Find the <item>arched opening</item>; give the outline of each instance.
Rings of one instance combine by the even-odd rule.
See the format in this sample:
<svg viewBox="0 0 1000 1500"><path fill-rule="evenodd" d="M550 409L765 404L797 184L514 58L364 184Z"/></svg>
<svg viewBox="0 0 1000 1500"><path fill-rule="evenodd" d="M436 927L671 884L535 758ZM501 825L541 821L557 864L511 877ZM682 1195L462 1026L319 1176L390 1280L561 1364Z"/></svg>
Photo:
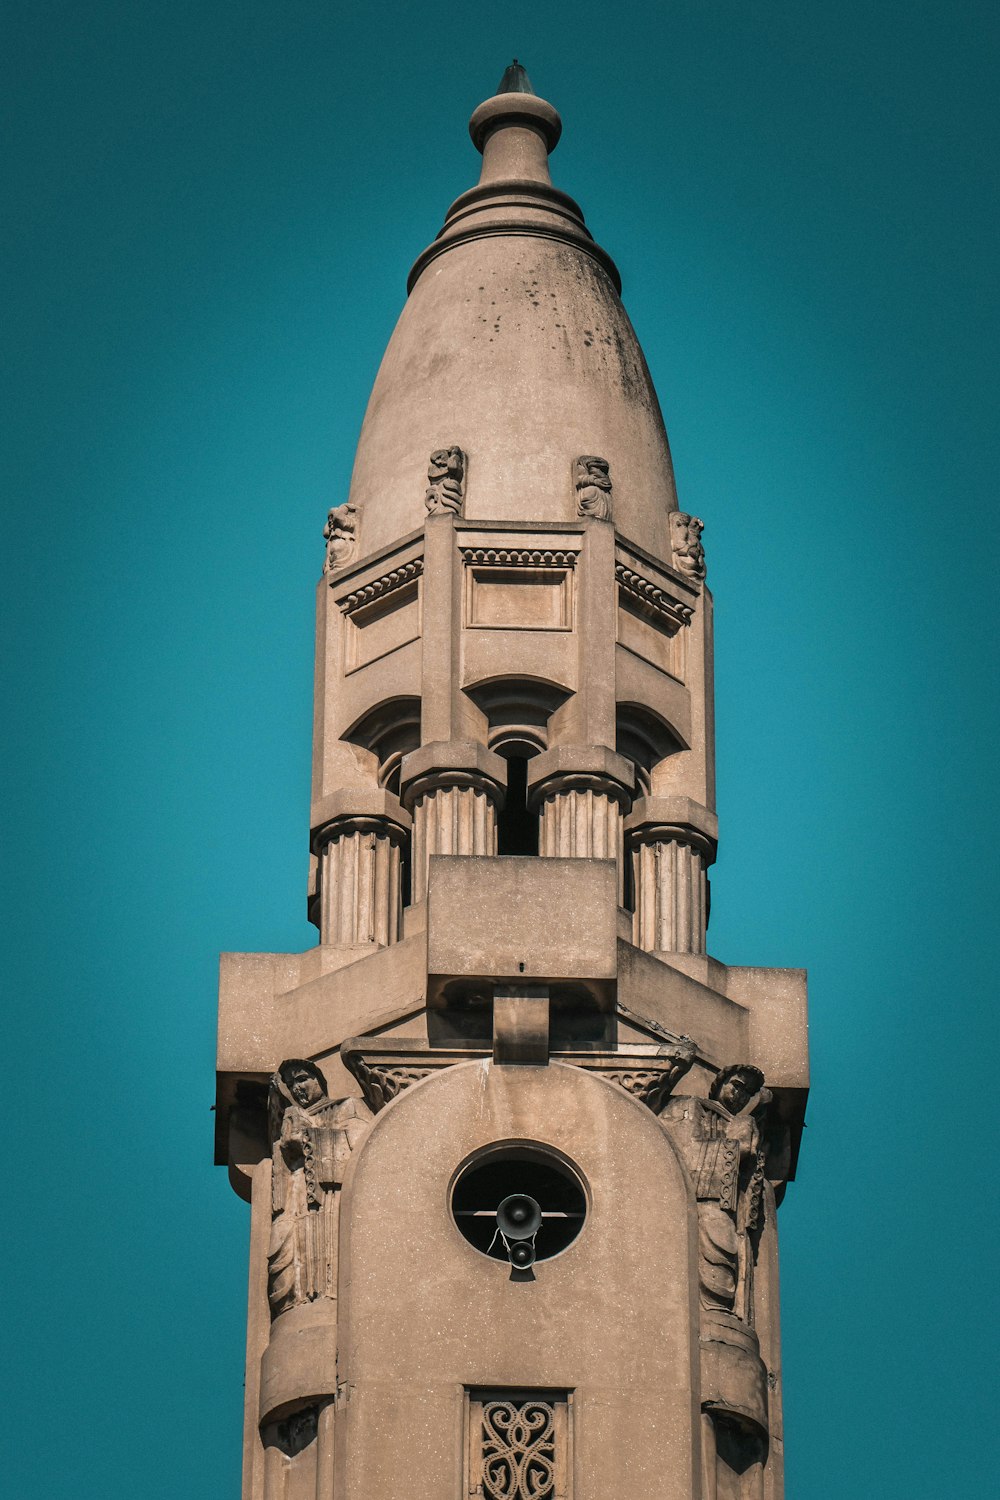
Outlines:
<svg viewBox="0 0 1000 1500"><path fill-rule="evenodd" d="M548 720L555 711L570 695L570 691L546 679L521 677L503 677L491 679L466 688L467 694L486 717L489 748L504 754L503 744L513 735L532 747L529 753L538 753L548 747Z"/></svg>
<svg viewBox="0 0 1000 1500"><path fill-rule="evenodd" d="M508 776L505 802L497 817L497 851L500 856L517 855L537 856L539 841L539 814L537 809L529 809L527 801L527 784L528 762L538 750L519 739L512 738L497 746L497 751L507 760Z"/></svg>
<svg viewBox="0 0 1000 1500"><path fill-rule="evenodd" d="M498 855L538 855L539 813L527 806L527 776L529 759L547 749L549 717L570 696L569 691L548 680L518 677L490 679L465 690L487 719L489 747L508 761L508 785L504 807L497 817Z"/></svg>
<svg viewBox="0 0 1000 1500"><path fill-rule="evenodd" d="M616 720L616 748L619 754L631 761L636 771L637 795L648 795L650 788L650 774L653 768L669 756L686 748L674 731L661 717L642 705L623 703L618 706Z"/></svg>
<svg viewBox="0 0 1000 1500"><path fill-rule="evenodd" d="M378 784L394 795L399 797L401 766L404 756L419 748L421 729L421 699L407 696L388 700L371 709L344 735L343 739L372 753L378 760ZM411 847L408 839L400 851L400 881L401 903L404 908L411 903Z"/></svg>
<svg viewBox="0 0 1000 1500"><path fill-rule="evenodd" d="M419 697L400 697L385 701L368 712L342 736L346 742L359 746L375 755L379 763L378 784L398 796L400 777L400 768L403 757L420 746L421 704Z"/></svg>
<svg viewBox="0 0 1000 1500"><path fill-rule="evenodd" d="M626 703L618 705L616 719L616 751L632 763L636 776L636 797L649 795L652 769L669 756L685 748L668 724L651 710L638 704ZM626 853L623 872L623 905L626 911L634 911L636 903L634 874L632 857Z"/></svg>

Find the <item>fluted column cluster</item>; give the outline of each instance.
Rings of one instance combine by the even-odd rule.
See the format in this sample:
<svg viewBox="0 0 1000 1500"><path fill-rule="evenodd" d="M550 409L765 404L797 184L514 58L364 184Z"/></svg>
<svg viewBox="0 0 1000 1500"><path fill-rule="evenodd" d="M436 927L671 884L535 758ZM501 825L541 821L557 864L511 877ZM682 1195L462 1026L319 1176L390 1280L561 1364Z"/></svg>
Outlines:
<svg viewBox="0 0 1000 1500"><path fill-rule="evenodd" d="M708 916L708 868L714 860L717 846L717 823L713 814L687 797L651 798L638 802L627 821L625 831L631 859L635 904L633 941L644 950L688 954L705 954Z"/></svg>
<svg viewBox="0 0 1000 1500"><path fill-rule="evenodd" d="M412 899L415 904L426 897L430 857L434 855L495 855L497 851L496 815L504 800L506 768L504 761L481 745L464 743L428 744L404 759L402 775L403 798L413 817Z"/></svg>
<svg viewBox="0 0 1000 1500"><path fill-rule="evenodd" d="M532 804L539 808L539 854L544 857L590 858L615 860L618 874L618 900L621 905L624 896L623 817L631 802L634 774L625 759L606 749L560 747L533 760L528 784Z"/></svg>
<svg viewBox="0 0 1000 1500"><path fill-rule="evenodd" d="M340 948L389 945L399 940L402 908L402 858L412 821L395 796L379 790L361 789L340 793L321 808L312 832L312 847L318 861L318 912L321 943Z"/></svg>

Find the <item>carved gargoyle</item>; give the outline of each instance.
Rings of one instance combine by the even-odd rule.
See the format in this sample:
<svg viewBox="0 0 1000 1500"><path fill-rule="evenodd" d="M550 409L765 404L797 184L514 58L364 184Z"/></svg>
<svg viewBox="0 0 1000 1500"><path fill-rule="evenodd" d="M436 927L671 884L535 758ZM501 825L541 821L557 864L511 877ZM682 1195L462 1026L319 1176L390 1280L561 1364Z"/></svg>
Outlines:
<svg viewBox="0 0 1000 1500"><path fill-rule="evenodd" d="M576 491L578 515L591 517L601 520L610 520L612 515L612 485L609 462L599 456L583 455L577 459L574 468L574 482Z"/></svg>
<svg viewBox="0 0 1000 1500"><path fill-rule="evenodd" d="M360 1098L329 1099L325 1077L314 1062L297 1058L284 1061L272 1078L269 1097L269 1117L273 1167L272 1188L272 1223L268 1254L268 1294L273 1318L296 1304L336 1295L339 1206L339 1190L351 1153L367 1130L373 1115Z"/></svg>
<svg viewBox="0 0 1000 1500"><path fill-rule="evenodd" d="M465 455L460 447L453 446L433 452L429 459L428 476L429 485L425 493L425 504L429 514L451 513L461 515L464 501L465 471Z"/></svg>
<svg viewBox="0 0 1000 1500"><path fill-rule="evenodd" d="M708 1099L684 1096L667 1099L659 1119L679 1150L691 1176L698 1208L700 1301L703 1308L732 1314L751 1327L753 1323L752 1275L758 1240L763 1221L765 1166L762 1125L771 1096L759 1069L747 1063L724 1068L713 1081Z"/></svg>
<svg viewBox="0 0 1000 1500"><path fill-rule="evenodd" d="M324 575L344 566L354 552L358 541L359 507L349 502L329 510L323 534L327 544L324 566Z"/></svg>
<svg viewBox="0 0 1000 1500"><path fill-rule="evenodd" d="M706 575L705 550L700 539L704 523L698 518L685 513L675 512L670 515L670 528L673 565L684 575L697 581L703 580Z"/></svg>

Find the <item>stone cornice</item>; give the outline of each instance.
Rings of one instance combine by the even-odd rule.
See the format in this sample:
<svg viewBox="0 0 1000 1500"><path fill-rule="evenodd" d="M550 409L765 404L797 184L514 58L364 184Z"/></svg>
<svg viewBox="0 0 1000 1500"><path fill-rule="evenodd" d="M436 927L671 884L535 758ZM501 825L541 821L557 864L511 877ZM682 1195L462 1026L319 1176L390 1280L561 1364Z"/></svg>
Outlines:
<svg viewBox="0 0 1000 1500"><path fill-rule="evenodd" d="M476 566L521 567L574 567L579 556L578 550L519 547L504 548L494 547L463 547L459 548L464 562Z"/></svg>
<svg viewBox="0 0 1000 1500"><path fill-rule="evenodd" d="M399 1037L387 1039L369 1036L345 1039L340 1054L344 1064L361 1085L366 1101L376 1113L405 1089L433 1073L457 1064L491 1059L490 1048L431 1048L422 1042ZM676 1043L630 1051L552 1052L550 1061L575 1066L597 1073L625 1090L656 1113L694 1060L696 1046L685 1038Z"/></svg>
<svg viewBox="0 0 1000 1500"><path fill-rule="evenodd" d="M386 597L410 584L422 574L424 566L422 557L414 558L346 595L337 601L342 612L348 616L363 607Z"/></svg>
<svg viewBox="0 0 1000 1500"><path fill-rule="evenodd" d="M690 624L693 616L693 607L675 598L664 589L621 561L615 561L615 577L621 589L647 610L656 615L670 628L672 633L681 627Z"/></svg>

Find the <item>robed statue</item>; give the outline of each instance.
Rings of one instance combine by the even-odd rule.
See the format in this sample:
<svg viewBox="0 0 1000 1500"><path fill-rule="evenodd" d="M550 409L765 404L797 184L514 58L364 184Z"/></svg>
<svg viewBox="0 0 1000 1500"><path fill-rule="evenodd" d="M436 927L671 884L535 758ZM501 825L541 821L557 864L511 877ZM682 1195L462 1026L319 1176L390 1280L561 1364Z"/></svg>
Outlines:
<svg viewBox="0 0 1000 1500"><path fill-rule="evenodd" d="M668 1099L659 1118L678 1148L692 1179L698 1210L700 1299L702 1308L731 1314L753 1327L753 1266L763 1218L765 1167L761 1122L771 1097L760 1070L746 1063L722 1069L713 1082L708 1099L684 1096Z"/></svg>
<svg viewBox="0 0 1000 1500"><path fill-rule="evenodd" d="M272 1146L272 1224L268 1255L268 1294L273 1318L295 1305L337 1295L339 1192L351 1154L374 1117L361 1098L329 1099L325 1077L313 1061L293 1058L282 1063L270 1082L269 1111Z"/></svg>

